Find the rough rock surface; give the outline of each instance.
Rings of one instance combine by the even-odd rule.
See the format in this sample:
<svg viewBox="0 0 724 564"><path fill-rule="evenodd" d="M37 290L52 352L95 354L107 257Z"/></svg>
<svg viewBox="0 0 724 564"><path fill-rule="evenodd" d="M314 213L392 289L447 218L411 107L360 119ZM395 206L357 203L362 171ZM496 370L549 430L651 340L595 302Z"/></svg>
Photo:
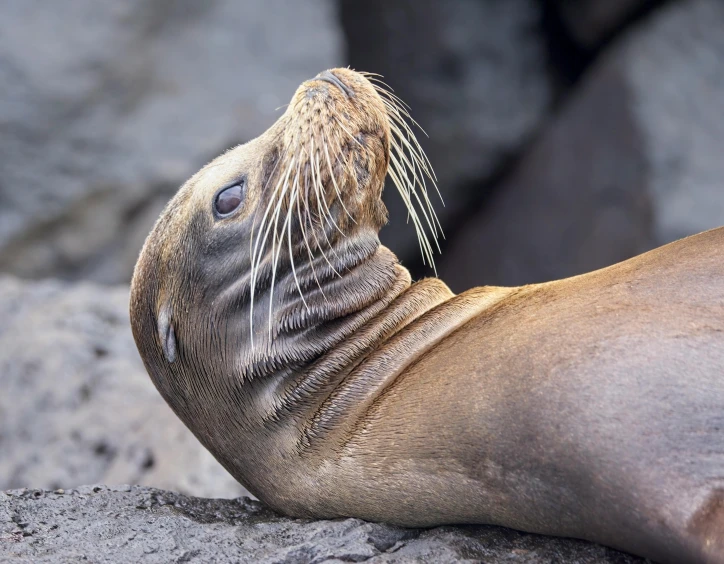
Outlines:
<svg viewBox="0 0 724 564"><path fill-rule="evenodd" d="M74 491L61 492L23 490L0 493L0 555L17 562L75 562L79 561L125 563L150 562L243 562L266 563L359 562L381 563L404 562L527 562L559 562L632 564L642 560L591 543L526 534L494 527L443 527L427 530L406 529L352 519L325 521L294 520L280 517L249 499L215 500L192 498L155 489L125 486L87 486Z"/></svg>
<svg viewBox="0 0 724 564"><path fill-rule="evenodd" d="M724 224L724 106L724 4L718 0L693 0L670 5L644 22L610 52L591 71L559 115L508 179L499 186L497 195L459 234L442 260L441 275L456 291L480 284L523 284L573 275L611 264L675 239Z"/></svg>
<svg viewBox="0 0 724 564"><path fill-rule="evenodd" d="M290 0L193 2L185 0L132 0L121 2L77 1L52 9L41 3L13 0L3 5L0 21L0 174L0 270L30 277L55 276L110 282L128 281L139 249L164 203L183 181L208 160L233 145L254 138L272 124L301 81L341 62L342 43L337 27L333 0L294 1Z"/></svg>
<svg viewBox="0 0 724 564"><path fill-rule="evenodd" d="M544 43L540 26L540 9L535 0L456 0L441 2L434 0L374 0L365 2L342 2L342 19L348 39L350 61L355 68L377 72L411 108L412 117L430 134L428 139L418 130L418 136L435 169L446 204L443 208L435 195L433 200L445 228L460 210L482 199L477 184L490 178L509 157L519 151L544 118L551 96ZM418 256L414 230L405 223L406 214L401 200L392 187L385 191L385 201L390 211L391 223L382 233L383 242L405 259Z"/></svg>
<svg viewBox="0 0 724 564"><path fill-rule="evenodd" d="M203 496L233 497L246 493L199 443L164 402L147 375L135 347L129 325L127 287L102 287L86 283L74 285L52 281L32 283L0 276L0 446L0 488L34 487L63 488L98 482L146 484Z"/></svg>

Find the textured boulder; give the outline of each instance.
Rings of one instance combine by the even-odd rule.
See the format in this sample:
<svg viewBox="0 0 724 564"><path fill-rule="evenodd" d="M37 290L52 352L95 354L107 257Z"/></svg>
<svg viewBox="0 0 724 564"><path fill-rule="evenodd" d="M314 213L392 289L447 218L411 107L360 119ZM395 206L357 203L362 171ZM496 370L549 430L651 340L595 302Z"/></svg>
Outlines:
<svg viewBox="0 0 724 564"><path fill-rule="evenodd" d="M110 282L127 281L142 243L164 203L186 178L216 154L262 133L280 114L276 109L288 102L300 82L341 61L341 39L337 29L333 0L298 2L289 0L192 2L175 0L107 2L80 0L59 7L14 0L4 4L0 21L0 181L0 270L31 277L58 276Z"/></svg>
<svg viewBox="0 0 724 564"><path fill-rule="evenodd" d="M417 132L437 174L446 205L442 207L436 195L432 198L445 227L456 228L450 222L461 211L484 197L477 185L490 179L505 161L520 150L545 116L551 96L544 41L540 27L540 10L536 0L456 0L441 2L434 0L373 0L365 2L342 2L342 19L348 39L350 61L355 68L377 72L411 108L411 116L429 133L429 138ZM406 214L401 200L392 187L385 192L385 201L390 211L391 223L382 233L383 242L405 259L418 256L414 230L405 223Z"/></svg>
<svg viewBox="0 0 724 564"><path fill-rule="evenodd" d="M244 498L232 500L214 500L193 498L149 488L86 486L75 491L59 492L24 490L0 493L0 557L27 562L76 562L80 560L120 563L213 562L291 563L332 562L358 562L381 563L404 562L542 562L612 563L621 564L641 562L636 558L587 542L531 535L494 527L444 527L427 530L406 529L352 519L328 521L293 520L279 517L258 503Z"/></svg>
<svg viewBox="0 0 724 564"><path fill-rule="evenodd" d="M33 283L0 277L0 447L0 488L24 487L67 488L87 483L106 482L147 484L198 495L234 497L245 492L199 443L167 406L147 376L132 339L128 316L128 287L97 287L91 284L70 285L52 281Z"/></svg>
<svg viewBox="0 0 724 564"><path fill-rule="evenodd" d="M457 290L483 284L523 284L578 274L623 260L641 252L682 237L724 224L724 84L724 4L718 0L694 0L670 5L647 20L603 57L509 178L498 187L495 198L462 229L444 257L440 275Z"/></svg>

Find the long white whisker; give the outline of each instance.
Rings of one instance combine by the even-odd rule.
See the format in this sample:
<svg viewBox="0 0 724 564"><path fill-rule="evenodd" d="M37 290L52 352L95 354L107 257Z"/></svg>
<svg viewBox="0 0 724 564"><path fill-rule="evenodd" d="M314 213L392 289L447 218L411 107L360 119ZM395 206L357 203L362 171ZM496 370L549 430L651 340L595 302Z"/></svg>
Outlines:
<svg viewBox="0 0 724 564"><path fill-rule="evenodd" d="M329 173L339 201L347 215L353 223L357 223L353 216L350 213L345 205L340 191L337 184L334 174L328 149L326 142L323 139L323 145L329 169Z"/></svg>
<svg viewBox="0 0 724 564"><path fill-rule="evenodd" d="M398 156L413 176L413 181L410 182L411 190L415 195L416 199L420 199L414 187L416 185L420 187L427 208L430 214L433 218L434 223L430 226L435 236L437 236L437 231L438 227L442 230L429 198L423 172L413 154L409 160L404 152L393 140L391 144L397 151L391 151L391 155L396 152ZM420 168L420 174L417 173L418 168Z"/></svg>
<svg viewBox="0 0 724 564"><path fill-rule="evenodd" d="M260 263L261 254L265 246L268 233L268 228L263 237L261 236L264 226L268 219L268 215L275 201L275 196L283 179L281 177L270 196L269 202L262 218L262 221L257 231L259 236L254 244L254 230L252 225L252 236L250 239L250 247L252 247L250 277L251 282L250 295L250 343L253 350L254 345L253 318L254 301L258 270ZM278 165L283 159L278 160L263 189L263 193L273 177ZM255 263L255 258L258 252L259 257Z"/></svg>
<svg viewBox="0 0 724 564"><path fill-rule="evenodd" d="M276 277L276 270L281 249L281 245L277 246L277 241L282 239L277 228L279 216L289 184L289 177L294 166L296 155L291 160L278 201L274 214L274 224L272 246L272 275L270 289L269 311L268 320L269 339L271 344L272 332L272 324L273 302L274 292Z"/></svg>
<svg viewBox="0 0 724 564"><path fill-rule="evenodd" d="M293 256L291 233L291 221L290 221L293 211L293 203L297 200L298 196L299 164L297 165L297 173L294 179L293 186L286 218L285 223L287 234L288 247L289 257L293 275L301 300L308 311L310 309L304 297L296 272ZM281 231L284 232L284 226Z"/></svg>
<svg viewBox="0 0 724 564"><path fill-rule="evenodd" d="M322 212L321 202L323 199L323 188L321 185L321 179L319 176L319 168L315 164L314 138L312 136L310 144L310 160L312 180L312 188L314 189L316 198L318 215L320 222L320 228L330 250L336 255L336 252L330 241L322 222L322 218L326 219L329 225L329 218ZM331 265L332 264L327 261Z"/></svg>
<svg viewBox="0 0 724 564"><path fill-rule="evenodd" d="M305 174L305 205L312 230L312 234L314 237L316 247L320 252L325 261L329 266L333 273L341 277L341 274L337 272L337 271L329 260L319 240L309 209L309 194L307 181L307 177ZM319 227L325 235L326 239L326 234L320 213L321 213L321 209L318 204ZM310 155L309 160L310 175L313 184L315 179L313 177L314 173L311 164L311 157ZM328 238L326 243L330 244Z"/></svg>
<svg viewBox="0 0 724 564"><path fill-rule="evenodd" d="M322 180L319 156L314 157L314 166L316 169L318 183L316 187L319 198L318 199L322 204L325 209L327 220L336 228L338 232L344 236L346 235L337 224L326 201Z"/></svg>
<svg viewBox="0 0 724 564"><path fill-rule="evenodd" d="M428 262L434 267L434 262L432 258L432 251L425 232L420 221L417 213L407 193L405 183L399 176L396 170L392 167L388 171L394 183L397 187L409 212L409 217L412 221L415 228L420 249L424 262Z"/></svg>
<svg viewBox="0 0 724 564"><path fill-rule="evenodd" d="M421 146L415 137L413 132L409 126L397 111L397 109L386 104L389 111L388 114L391 120L402 128L400 132L404 131L405 135L400 137L405 140L411 151L420 161L426 173L433 181L437 180L428 158ZM414 142L414 148L412 145Z"/></svg>
<svg viewBox="0 0 724 564"><path fill-rule="evenodd" d="M436 229L434 225L431 221L425 208L416 191L414 187L408 190L415 198L420 206L420 210L427 223L429 228L433 235L433 238L438 249L438 253L440 251L439 245L435 237L436 233ZM391 152L391 159L398 163L397 158ZM408 187L412 185L409 183Z"/></svg>
<svg viewBox="0 0 724 564"><path fill-rule="evenodd" d="M337 124L342 130L346 132L351 139L353 141L359 145L360 147L364 149L364 145L346 128L344 126L339 119L337 119L335 115L334 117Z"/></svg>
<svg viewBox="0 0 724 564"><path fill-rule="evenodd" d="M297 216L301 227L302 235L307 251L309 259L309 264L318 287L325 301L328 301L326 295L323 290L314 266L314 259L312 251L307 238L306 229L304 226L305 222L303 218L300 203L301 198L297 197L296 203L297 211ZM310 226L313 230L314 228L310 222Z"/></svg>

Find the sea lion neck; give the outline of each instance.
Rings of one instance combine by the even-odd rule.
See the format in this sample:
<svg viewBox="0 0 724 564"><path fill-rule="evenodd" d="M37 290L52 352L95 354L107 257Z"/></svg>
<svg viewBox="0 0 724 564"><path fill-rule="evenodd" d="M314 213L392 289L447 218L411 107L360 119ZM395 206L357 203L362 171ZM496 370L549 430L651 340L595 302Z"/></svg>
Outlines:
<svg viewBox="0 0 724 564"><path fill-rule="evenodd" d="M411 284L408 271L397 263L395 267L397 280L385 297L374 305L375 314L370 317L345 339L337 343L305 367L267 386L269 392L278 400L273 409L267 412L265 419L278 419L282 413L305 413L305 428L299 432L298 449L304 450L309 447L320 429L319 422L334 412L339 412L339 405L330 399L338 393L351 375L368 361L375 351L391 342L408 326L454 297L447 285L438 278L427 278ZM419 341L421 351L425 347L424 338ZM385 372L385 367L379 366L379 373ZM257 391L256 398L266 395Z"/></svg>
<svg viewBox="0 0 724 564"><path fill-rule="evenodd" d="M290 374L301 371L351 335L381 311L411 285L408 271L400 266L395 255L376 241L368 241L359 236L338 246L337 253L346 259L342 262L331 257L332 263L325 272L321 260L311 262L294 277L289 271L277 282L277 301L270 307L267 300L271 297L267 291L260 295L260 309L271 312L271 318L261 316L261 322L251 328L254 334L253 344L246 336L248 322L228 331L230 341L238 343L226 352L236 357L237 376L244 382L264 381L282 374ZM241 322L249 317L245 304L235 314ZM224 314L228 319L229 313L227 309Z"/></svg>

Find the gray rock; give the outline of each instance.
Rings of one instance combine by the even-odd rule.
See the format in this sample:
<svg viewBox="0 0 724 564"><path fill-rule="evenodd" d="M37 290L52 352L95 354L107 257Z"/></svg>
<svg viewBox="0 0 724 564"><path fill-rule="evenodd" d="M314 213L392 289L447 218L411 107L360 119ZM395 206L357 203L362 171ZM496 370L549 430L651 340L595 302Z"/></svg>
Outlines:
<svg viewBox="0 0 724 564"><path fill-rule="evenodd" d="M444 527L427 530L408 529L350 519L327 521L295 520L279 517L258 503L247 499L215 500L193 498L149 488L89 486L61 493L39 490L23 490L0 493L0 555L17 562L44 562L63 563L84 560L96 563L228 562L279 563L343 562L391 563L396 562L528 562L618 563L634 563L642 560L600 546L580 541L539 536L493 527Z"/></svg>
<svg viewBox="0 0 724 564"><path fill-rule="evenodd" d="M724 224L724 84L724 4L718 0L695 0L670 5L633 31L595 66L556 119L498 189L497 196L460 233L444 257L441 276L458 290L481 284L517 285L574 275L615 263L644 251L688 235Z"/></svg>
<svg viewBox="0 0 724 564"><path fill-rule="evenodd" d="M234 497L246 492L207 452L166 405L147 375L135 347L129 325L127 287L103 287L86 284L70 285L53 281L31 283L0 276L0 446L0 488L34 487L67 488L86 483L141 483L198 495Z"/></svg>
<svg viewBox="0 0 724 564"><path fill-rule="evenodd" d="M342 2L342 17L349 44L349 59L356 68L384 74L384 79L411 108L411 116L430 134L428 139L418 131L418 136L437 174L446 205L442 207L436 196L432 197L445 228L455 229L450 220L472 203L482 199L475 186L495 174L504 162L519 151L539 125L549 106L551 90L546 68L546 53L540 26L540 8L534 0L459 0L440 2L433 0L373 0L365 2ZM413 228L405 223L406 215L402 201L390 185L385 192L385 201L390 211L391 224L382 233L382 240L404 260L419 256Z"/></svg>
<svg viewBox="0 0 724 564"><path fill-rule="evenodd" d="M593 47L618 29L629 18L644 7L654 5L659 0L555 0L556 5L567 28L578 42L587 47Z"/></svg>
<svg viewBox="0 0 724 564"><path fill-rule="evenodd" d="M0 20L0 83L4 84L0 101L0 270L28 277L57 276L111 282L128 281L140 246L165 202L184 180L217 153L261 134L280 114L275 110L288 101L300 82L341 61L341 39L337 27L333 0L297 2L290 0L193 2L188 0L131 0L123 2L74 1L61 6L13 0L4 3Z"/></svg>

